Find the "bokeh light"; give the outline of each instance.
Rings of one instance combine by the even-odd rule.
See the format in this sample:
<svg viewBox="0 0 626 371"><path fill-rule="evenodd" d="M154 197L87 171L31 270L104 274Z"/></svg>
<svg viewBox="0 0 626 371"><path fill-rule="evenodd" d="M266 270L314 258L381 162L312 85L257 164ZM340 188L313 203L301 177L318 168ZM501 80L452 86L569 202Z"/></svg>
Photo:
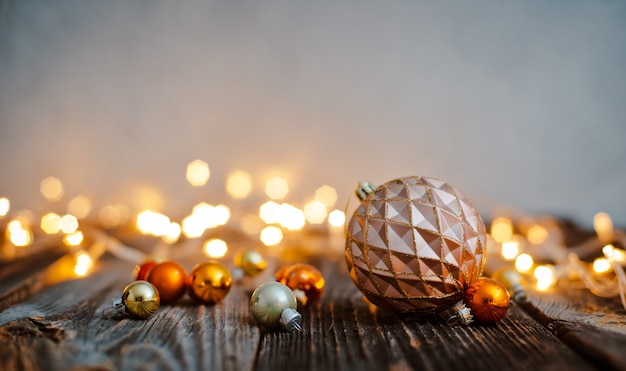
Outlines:
<svg viewBox="0 0 626 371"><path fill-rule="evenodd" d="M280 207L278 218L278 223L286 229L295 231L303 228L306 222L304 212L296 207L292 205L287 203L282 203Z"/></svg>
<svg viewBox="0 0 626 371"><path fill-rule="evenodd" d="M83 241L84 240L84 236L82 232L80 231L75 231L77 232L66 234L63 238L63 242L68 246L76 246L80 245Z"/></svg>
<svg viewBox="0 0 626 371"><path fill-rule="evenodd" d="M82 277L86 276L91 270L94 264L93 260L87 252L81 251L76 254L76 261L74 269L74 272L77 276Z"/></svg>
<svg viewBox="0 0 626 371"><path fill-rule="evenodd" d="M277 245L281 242L283 238L283 234L280 228L273 226L267 226L262 230L260 235L260 239L263 244L267 246L273 246Z"/></svg>
<svg viewBox="0 0 626 371"><path fill-rule="evenodd" d="M335 210L331 211L328 216L328 223L333 227L342 227L345 223L345 218L346 220L345 214L343 211L339 210Z"/></svg>
<svg viewBox="0 0 626 371"><path fill-rule="evenodd" d="M50 176L42 180L40 184L40 192L48 201L53 202L59 201L63 197L64 193L64 189L63 185L60 180L54 177Z"/></svg>
<svg viewBox="0 0 626 371"><path fill-rule="evenodd" d="M75 216L79 219L83 219L87 217L91 211L92 207L91 202L89 198L83 195L80 195L75 197L68 202L67 208L67 212Z"/></svg>
<svg viewBox="0 0 626 371"><path fill-rule="evenodd" d="M99 211L98 216L100 222L104 228L112 228L117 227L123 224L127 221L130 216L130 213L127 206L123 204L119 203L118 204L108 205L104 207Z"/></svg>
<svg viewBox="0 0 626 371"><path fill-rule="evenodd" d="M336 202L338 197L335 188L328 185L323 185L316 190L315 195L315 200L321 202L327 207L332 207Z"/></svg>
<svg viewBox="0 0 626 371"><path fill-rule="evenodd" d="M289 187L286 180L278 176L274 176L266 182L265 192L270 199L275 200L279 200L285 198L285 197L289 191Z"/></svg>
<svg viewBox="0 0 626 371"><path fill-rule="evenodd" d="M491 225L490 232L492 237L496 242L501 243L508 241L513 235L513 225L511 220L505 217L499 217L494 219Z"/></svg>
<svg viewBox="0 0 626 371"><path fill-rule="evenodd" d="M609 272L612 269L610 261L605 258L601 257L595 259L592 265L593 271L600 274Z"/></svg>
<svg viewBox="0 0 626 371"><path fill-rule="evenodd" d="M186 180L193 186L201 186L207 183L210 177L210 170L208 164L201 160L197 159L187 164Z"/></svg>
<svg viewBox="0 0 626 371"><path fill-rule="evenodd" d="M166 235L170 226L170 221L169 217L159 213L149 210L144 210L138 214L137 219L136 225L141 233L146 234L157 236L162 236Z"/></svg>
<svg viewBox="0 0 626 371"><path fill-rule="evenodd" d="M62 232L67 234L76 232L79 226L79 222L75 216L70 214L67 214L60 218L60 228Z"/></svg>
<svg viewBox="0 0 626 371"><path fill-rule="evenodd" d="M241 171L235 171L228 176L226 184L226 190L230 196L236 199L242 199L248 196L252 189L252 181L250 176L247 172Z"/></svg>
<svg viewBox="0 0 626 371"><path fill-rule="evenodd" d="M313 201L304 206L304 214L306 221L312 224L321 224L325 219L327 215L327 212L325 204L319 201Z"/></svg>
<svg viewBox="0 0 626 371"><path fill-rule="evenodd" d="M55 213L51 212L44 215L41 219L40 228L47 234L55 234L59 232L61 228L61 217Z"/></svg>
<svg viewBox="0 0 626 371"><path fill-rule="evenodd" d="M228 249L227 243L221 239L208 239L204 244L204 251L207 256L211 258L221 258L227 253Z"/></svg>
<svg viewBox="0 0 626 371"><path fill-rule="evenodd" d="M515 260L515 268L520 272L524 273L529 272L532 268L534 264L534 261L531 255L524 253L519 255L518 255L516 259Z"/></svg>
<svg viewBox="0 0 626 371"><path fill-rule="evenodd" d="M0 199L0 217L3 217L7 215L10 209L10 202L8 198L4 197L3 197L1 198Z"/></svg>

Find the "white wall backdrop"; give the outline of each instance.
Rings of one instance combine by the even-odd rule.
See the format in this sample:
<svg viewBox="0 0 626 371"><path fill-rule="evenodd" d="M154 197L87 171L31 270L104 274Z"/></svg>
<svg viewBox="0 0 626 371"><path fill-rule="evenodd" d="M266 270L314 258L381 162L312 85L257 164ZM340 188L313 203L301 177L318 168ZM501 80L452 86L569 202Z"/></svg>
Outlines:
<svg viewBox="0 0 626 371"><path fill-rule="evenodd" d="M91 196L97 205L120 200L141 200L147 188L160 197L152 206L173 214L187 210L200 195L217 202L226 197L222 186L230 170L250 171L258 189L270 175L281 174L291 181L290 200L305 202L321 184L330 184L340 192L340 209L358 180L380 183L403 175L427 175L445 179L466 192L486 217L502 206L533 214L546 213L570 217L589 226L596 211L607 211L619 225L626 223L626 1L391 1L86 1L0 0L0 196L8 196L16 209L45 203L38 191L40 179L53 174L64 182L69 196L81 193ZM207 187L192 190L183 177L186 164L197 157L210 163L212 175Z"/></svg>

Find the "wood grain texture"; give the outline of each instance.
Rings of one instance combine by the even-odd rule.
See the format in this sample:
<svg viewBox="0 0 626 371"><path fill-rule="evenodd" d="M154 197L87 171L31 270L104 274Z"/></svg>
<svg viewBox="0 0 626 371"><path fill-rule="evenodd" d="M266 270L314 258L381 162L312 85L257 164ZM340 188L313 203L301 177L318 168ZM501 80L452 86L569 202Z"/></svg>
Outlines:
<svg viewBox="0 0 626 371"><path fill-rule="evenodd" d="M604 369L611 369L622 370L626 369L626 328L625 311L618 297L604 298L593 295L585 289L567 289L558 288L548 293L541 293L533 292L530 296L530 302L522 306L527 313L543 325L562 341L595 364Z"/></svg>
<svg viewBox="0 0 626 371"><path fill-rule="evenodd" d="M45 288L0 313L0 364L16 370L115 369L134 368L156 370L220 369L231 370L352 370L356 369L375 370L499 370L503 369L586 370L608 366L618 368L621 363L598 361L600 353L591 356L577 347L586 345L567 340L577 333L588 331L582 324L583 314L577 326L558 323L557 330L524 311L529 309L514 305L503 321L495 325L451 326L446 323L447 315L418 318L403 317L371 308L349 279L343 261L316 256L311 262L320 268L327 280L327 287L321 299L303 310L303 333L275 331L258 327L248 313L248 296L258 284L270 279L278 263L274 263L261 277L245 280L234 286L225 300L214 306L203 306L184 299L173 305L163 306L148 320L120 319L103 319L101 313L131 278L132 266L109 257L102 261L97 272L87 278L68 281ZM626 336L616 333L615 344L622 344ZM200 257L184 262L188 269ZM556 318L554 313L546 309L545 314ZM556 304L550 305L543 305L558 311ZM541 310L538 300L533 308ZM610 306L605 313L618 309Z"/></svg>

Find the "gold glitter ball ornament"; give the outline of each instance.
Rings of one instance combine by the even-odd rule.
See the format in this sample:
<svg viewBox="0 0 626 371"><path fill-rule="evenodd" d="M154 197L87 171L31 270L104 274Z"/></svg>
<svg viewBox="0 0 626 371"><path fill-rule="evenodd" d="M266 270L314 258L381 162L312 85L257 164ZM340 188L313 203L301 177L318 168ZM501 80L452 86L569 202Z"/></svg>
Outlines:
<svg viewBox="0 0 626 371"><path fill-rule="evenodd" d="M445 182L434 178L411 176L392 180L376 188L367 182L359 184L356 192L361 201L347 224L345 254L349 274L356 285L369 301L379 307L396 312L403 312L424 315L443 311L461 300L465 289L480 276L485 262L486 230L483 222L474 206L462 192Z"/></svg>
<svg viewBox="0 0 626 371"><path fill-rule="evenodd" d="M263 256L259 252L254 249L248 249L242 252L238 252L234 257L234 262L235 266L239 268L243 271L244 275L250 277L254 277L261 273L267 266L267 262Z"/></svg>
<svg viewBox="0 0 626 371"><path fill-rule="evenodd" d="M147 318L157 311L160 305L160 298L158 290L151 283L142 280L138 280L127 285L123 290L121 300L128 313L134 318L143 319Z"/></svg>
<svg viewBox="0 0 626 371"><path fill-rule="evenodd" d="M211 305L221 301L229 293L232 282L232 278L230 273L224 265L217 261L213 260L197 264L192 270L188 278L188 293L191 298L200 303Z"/></svg>

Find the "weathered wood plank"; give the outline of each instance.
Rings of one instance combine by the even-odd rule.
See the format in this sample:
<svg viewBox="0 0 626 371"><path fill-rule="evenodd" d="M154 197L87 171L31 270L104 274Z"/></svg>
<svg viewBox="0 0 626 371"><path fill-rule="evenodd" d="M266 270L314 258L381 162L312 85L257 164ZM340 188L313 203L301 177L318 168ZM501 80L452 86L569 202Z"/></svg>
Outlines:
<svg viewBox="0 0 626 371"><path fill-rule="evenodd" d="M549 292L545 293L529 291L530 302L523 305L524 310L548 329L567 345L603 369L611 369L622 370L626 369L626 322L625 311L618 297L608 298L599 297L584 289L561 289L557 287Z"/></svg>
<svg viewBox="0 0 626 371"><path fill-rule="evenodd" d="M577 298L563 298L565 303L549 305L533 296L532 308L514 305L503 321L494 326L474 325L469 327L449 326L444 315L414 319L372 309L349 279L342 259L315 256L311 262L320 268L327 280L327 286L321 300L302 310L303 333L289 333L259 328L248 314L249 295L258 284L271 279L277 266L275 262L260 277L244 280L234 286L224 301L210 307L195 304L188 299L163 307L152 317L145 321L129 319L103 319L100 314L131 280L132 265L109 257L100 262L98 271L85 279L68 281L47 288L10 307L0 314L0 364L23 370L83 368L119 369L124 368L144 368L170 370L189 369L245 369L272 370L282 369L341 370L366 369L390 370L403 369L437 370L441 369L522 370L534 368L553 370L561 369L584 370L607 366L620 369L618 361L604 361L579 349L589 344L577 343L588 328L563 321L559 314L566 303ZM600 303L579 314L581 320L596 312L599 321L610 327L610 321L621 321L619 308ZM190 269L202 256L191 256L182 263ZM614 344L623 344L622 333L615 333ZM547 323L533 309L550 316Z"/></svg>

